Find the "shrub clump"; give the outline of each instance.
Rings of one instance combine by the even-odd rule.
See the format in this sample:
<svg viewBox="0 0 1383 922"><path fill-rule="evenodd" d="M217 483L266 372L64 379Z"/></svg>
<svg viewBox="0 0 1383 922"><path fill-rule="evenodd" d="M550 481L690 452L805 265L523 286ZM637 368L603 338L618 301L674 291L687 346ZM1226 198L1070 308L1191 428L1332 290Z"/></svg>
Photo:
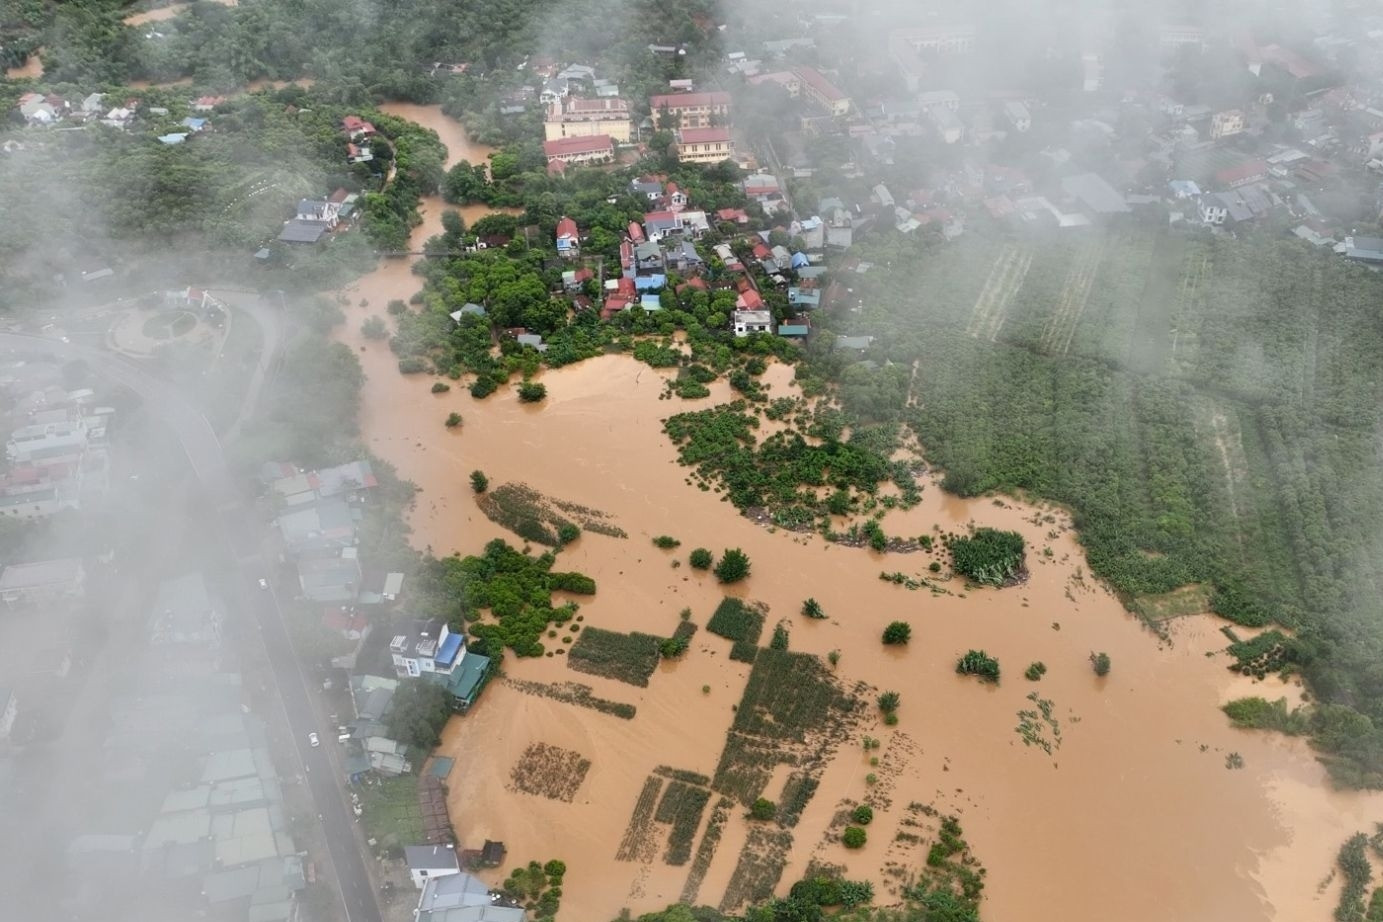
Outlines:
<svg viewBox="0 0 1383 922"><path fill-rule="evenodd" d="M678 547L682 543L677 539L667 535L660 535L652 539L652 543L658 548L668 550Z"/></svg>
<svg viewBox="0 0 1383 922"><path fill-rule="evenodd" d="M1025 678L1031 681L1038 681L1047 673L1047 668L1044 663L1037 661L1030 664L1025 671Z"/></svg>
<svg viewBox="0 0 1383 922"><path fill-rule="evenodd" d="M777 806L774 802L760 796L752 805L750 811L751 818L756 820L765 821L774 819L777 813Z"/></svg>
<svg viewBox="0 0 1383 922"><path fill-rule="evenodd" d="M871 807L866 804L861 804L854 809L851 814L851 818L854 823L860 826L866 826L873 820L873 812Z"/></svg>
<svg viewBox="0 0 1383 922"><path fill-rule="evenodd" d="M803 603L802 614L806 617L813 619L825 619L827 616L819 602L813 598L809 598Z"/></svg>
<svg viewBox="0 0 1383 922"><path fill-rule="evenodd" d="M705 548L696 548L689 554L689 562L692 568L704 571L710 569L714 561L713 555L711 551Z"/></svg>
<svg viewBox="0 0 1383 922"><path fill-rule="evenodd" d="M462 425L463 419L460 413L456 412L451 412L445 420L445 426L448 428L456 428Z"/></svg>
<svg viewBox="0 0 1383 922"><path fill-rule="evenodd" d="M1019 579L1023 573L1024 541L1020 533L989 528L976 528L970 536L951 539L948 544L954 570L974 582L986 585L999 586Z"/></svg>
<svg viewBox="0 0 1383 922"><path fill-rule="evenodd" d="M1111 666L1111 661L1109 655L1103 652L1092 652L1089 658L1096 676L1103 677L1109 673Z"/></svg>
<svg viewBox="0 0 1383 922"><path fill-rule="evenodd" d="M450 391L450 385L445 382L437 381L431 387L431 393L436 394L448 392Z"/></svg>
<svg viewBox="0 0 1383 922"><path fill-rule="evenodd" d="M725 551L713 570L719 582L726 584L738 582L746 578L750 573L751 566L749 557L740 549L734 548Z"/></svg>
<svg viewBox="0 0 1383 922"><path fill-rule="evenodd" d="M956 670L957 674L978 676L982 681L998 683L1000 678L1000 666L997 660L981 650L970 650L958 660Z"/></svg>
<svg viewBox="0 0 1383 922"><path fill-rule="evenodd" d="M535 403L543 401L547 395L547 391L546 386L538 382L524 381L518 387L518 396L520 401L526 403Z"/></svg>
<svg viewBox="0 0 1383 922"><path fill-rule="evenodd" d="M882 636L882 640L885 645L904 645L909 642L911 632L910 625L903 621L892 621L885 629Z"/></svg>
<svg viewBox="0 0 1383 922"><path fill-rule="evenodd" d="M481 470L474 470L470 476L471 487L476 494L484 494L488 488L489 482L487 477Z"/></svg>
<svg viewBox="0 0 1383 922"><path fill-rule="evenodd" d="M866 844L867 838L867 834L865 829L859 826L847 826L842 835L841 840L845 847L851 849L857 849L861 848Z"/></svg>

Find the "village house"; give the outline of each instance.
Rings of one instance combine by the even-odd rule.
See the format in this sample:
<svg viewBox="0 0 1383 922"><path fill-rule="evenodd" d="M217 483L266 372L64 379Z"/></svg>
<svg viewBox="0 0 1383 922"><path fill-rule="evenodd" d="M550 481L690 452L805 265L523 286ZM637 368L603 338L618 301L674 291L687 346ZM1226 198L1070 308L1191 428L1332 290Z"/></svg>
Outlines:
<svg viewBox="0 0 1383 922"><path fill-rule="evenodd" d="M685 231L681 213L666 211L646 213L644 220L644 230L646 239L653 243L659 243L665 238L676 235L680 235Z"/></svg>
<svg viewBox="0 0 1383 922"><path fill-rule="evenodd" d="M677 153L679 160L684 162L705 163L718 163L734 157L734 146L729 129L724 127L707 127L683 129L677 133Z"/></svg>
<svg viewBox="0 0 1383 922"><path fill-rule="evenodd" d="M45 126L54 124L62 119L67 113L68 105L62 98L52 94L46 95L34 92L24 93L18 100L18 110L28 126Z"/></svg>
<svg viewBox="0 0 1383 922"><path fill-rule="evenodd" d="M367 145L352 142L347 144L347 159L348 163L353 164L368 162L374 160L371 148Z"/></svg>
<svg viewBox="0 0 1383 922"><path fill-rule="evenodd" d="M851 106L850 98L814 68L803 66L794 69L802 84L802 91L806 98L832 116L848 116Z"/></svg>
<svg viewBox="0 0 1383 922"><path fill-rule="evenodd" d="M464 711L474 704L490 676L492 663L490 658L467 650L464 635L450 631L449 625L439 621L417 621L407 632L394 635L388 645L397 678L423 678L441 685L451 693L459 710Z"/></svg>
<svg viewBox="0 0 1383 922"><path fill-rule="evenodd" d="M732 314L732 321L735 337L744 337L757 333L764 333L771 332L773 320L771 311L765 310L735 310Z"/></svg>
<svg viewBox="0 0 1383 922"><path fill-rule="evenodd" d="M545 140L550 141L564 138L603 135L618 143L628 143L632 135L632 124L628 102L617 97L579 98L556 99L549 105L544 124Z"/></svg>
<svg viewBox="0 0 1383 922"><path fill-rule="evenodd" d="M304 557L297 561L300 587L304 598L314 602L329 603L354 602L359 595L362 576L357 547L345 547L330 555Z"/></svg>
<svg viewBox="0 0 1383 922"><path fill-rule="evenodd" d="M563 216L557 223L555 234L557 252L562 258L571 259L577 258L580 254L579 231L575 221L569 217Z"/></svg>
<svg viewBox="0 0 1383 922"><path fill-rule="evenodd" d="M461 873L460 861L453 847L440 845L428 845L424 846L405 846L404 855L414 887L421 890L428 880Z"/></svg>
<svg viewBox="0 0 1383 922"><path fill-rule="evenodd" d="M461 873L429 878L423 887L414 917L415 922L523 922L527 914L522 907L516 906L491 893L488 887L478 879L467 873Z"/></svg>
<svg viewBox="0 0 1383 922"><path fill-rule="evenodd" d="M566 165L596 162L608 162L614 158L614 141L608 134L568 137L545 141L543 145L544 153L549 163L560 162Z"/></svg>
<svg viewBox="0 0 1383 922"><path fill-rule="evenodd" d="M1216 172L1214 177L1216 182L1231 189L1252 183L1259 182L1267 178L1269 171L1268 164L1262 160L1255 159L1243 162L1233 167L1226 168Z"/></svg>
<svg viewBox="0 0 1383 922"><path fill-rule="evenodd" d="M193 101L191 105L192 110L196 112L209 112L213 110L218 106L226 102L226 98L222 96L209 96L200 97Z"/></svg>
<svg viewBox="0 0 1383 922"><path fill-rule="evenodd" d="M352 141L361 141L366 140L374 135L376 130L372 123L363 119L356 115L349 115L343 118L341 125L342 129Z"/></svg>
<svg viewBox="0 0 1383 922"><path fill-rule="evenodd" d="M729 120L730 96L727 92L695 92L652 96L650 100L650 108L657 126L678 129L703 128L727 124Z"/></svg>
<svg viewBox="0 0 1383 922"><path fill-rule="evenodd" d="M1243 133L1246 129L1247 125L1244 113L1238 109L1232 109L1214 113L1211 120L1210 136L1212 140L1216 140Z"/></svg>

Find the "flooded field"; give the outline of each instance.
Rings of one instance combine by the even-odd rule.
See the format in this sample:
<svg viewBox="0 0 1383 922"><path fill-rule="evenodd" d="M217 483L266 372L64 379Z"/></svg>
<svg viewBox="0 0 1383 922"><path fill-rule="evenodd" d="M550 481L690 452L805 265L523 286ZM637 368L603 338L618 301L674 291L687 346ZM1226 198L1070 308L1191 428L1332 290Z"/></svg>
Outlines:
<svg viewBox="0 0 1383 922"><path fill-rule="evenodd" d="M913 844L914 803L958 816L976 856L988 870L984 917L1032 922L1329 919L1339 885L1330 881L1335 853L1345 838L1383 818L1383 796L1336 793L1302 741L1232 729L1217 707L1244 693L1299 700L1299 689L1274 680L1257 685L1227 672L1220 623L1207 615L1181 618L1160 641L1091 578L1066 514L1009 501L956 499L928 479L920 506L885 520L889 534L919 534L977 524L1020 530L1027 540L1031 577L1024 586L969 592L953 581L937 596L879 580L881 570L926 575L928 555L884 555L761 527L689 483L659 425L662 418L693 403L659 400L664 374L625 357L608 357L542 374L550 396L538 407L520 404L511 388L476 402L461 388L433 396L430 378L399 376L387 345L360 338L359 323L393 297L407 299L418 283L398 259L348 290L351 305L342 338L357 350L368 376L361 421L368 444L422 489L411 517L414 544L440 554L478 552L492 537L522 543L479 512L466 477L481 468L494 486L511 481L608 513L627 539L587 533L562 553L562 567L590 574L600 590L581 607L586 627L668 636L687 606L699 627L683 660L661 664L646 689L572 671L561 657L521 660L510 656L476 712L449 725L440 753L457 758L450 780L451 817L466 847L491 837L507 843L512 864L559 857L568 863L562 912L593 921L654 909L692 893L698 903L721 904L752 829L740 805L730 809L698 887L688 889L689 864L666 864L662 850L616 859L641 790L660 766L712 776L751 668L728 658L730 642L705 632L705 622L724 594L713 578L684 564L691 547L742 547L753 561L753 575L732 593L768 605L767 624L787 623L792 651L839 655L839 678L901 693L898 725L886 728L872 707L859 732L878 738L882 747L867 754L857 738L842 740L793 833L779 892L816 862L843 865L848 876L873 880L878 904L896 901L896 869L922 867L928 840ZM554 746L592 762L570 803L516 790L510 773L535 744ZM637 706L632 721L533 694L535 684L581 682L596 697ZM876 808L866 847L848 852L838 841L838 810L868 800ZM1000 659L1004 681L994 688L954 674L956 657L978 647ZM1025 743L1017 729L1035 691L1054 721L1038 727L1051 751ZM904 649L882 647L879 632L894 618L911 622L913 641ZM774 396L790 394L792 369L775 365L766 376ZM445 135L452 158L483 159L483 150ZM1113 658L1108 678L1094 677L1087 657L1098 649ZM798 614L806 596L817 598L829 618L815 622ZM649 540L662 533L683 541L677 551L659 551ZM780 765L764 795L777 801L787 778ZM1021 676L1033 660L1049 667L1039 684ZM714 813L714 794L697 825L698 847ZM457 431L442 426L452 410L465 418ZM710 401L729 396L717 383Z"/></svg>
<svg viewBox="0 0 1383 922"><path fill-rule="evenodd" d="M191 3L183 2L176 2L163 6L130 15L123 20L126 25L135 26L145 23L166 20L172 18L191 6ZM214 0L226 6L237 6L237 0Z"/></svg>

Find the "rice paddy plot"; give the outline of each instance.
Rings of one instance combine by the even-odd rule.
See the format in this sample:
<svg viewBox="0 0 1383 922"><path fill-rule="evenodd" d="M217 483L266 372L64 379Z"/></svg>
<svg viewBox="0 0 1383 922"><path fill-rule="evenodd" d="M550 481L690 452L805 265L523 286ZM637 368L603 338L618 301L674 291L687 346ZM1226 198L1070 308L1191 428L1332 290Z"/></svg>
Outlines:
<svg viewBox="0 0 1383 922"><path fill-rule="evenodd" d="M557 801L572 802L591 765L590 760L573 751L539 742L529 745L511 771L511 786L515 790Z"/></svg>

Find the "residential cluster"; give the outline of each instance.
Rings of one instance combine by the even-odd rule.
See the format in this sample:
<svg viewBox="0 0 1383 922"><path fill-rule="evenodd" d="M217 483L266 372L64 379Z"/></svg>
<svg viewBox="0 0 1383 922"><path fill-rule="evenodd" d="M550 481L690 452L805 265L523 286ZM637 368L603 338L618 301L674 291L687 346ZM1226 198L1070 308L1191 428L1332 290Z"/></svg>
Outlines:
<svg viewBox="0 0 1383 922"><path fill-rule="evenodd" d="M620 96L618 86L597 76L594 68L576 63L560 71L551 63L534 64L534 72L546 79L539 98L545 109L543 147L550 173L561 174L572 165L614 163L620 150L651 139L657 130L671 131L678 159L684 162L713 163L737 159L730 121L730 94L722 91L694 92L690 80L674 81L679 91L651 96L646 103L647 114L640 118L631 102Z"/></svg>
<svg viewBox="0 0 1383 922"><path fill-rule="evenodd" d="M117 411L111 407L99 405L92 389L67 389L56 365L14 363L0 371L0 390L6 395L9 408L2 418L8 433L3 467L0 471L0 516L23 520L45 519L63 511L74 511L103 498L110 485L110 464L108 430Z"/></svg>
<svg viewBox="0 0 1383 922"><path fill-rule="evenodd" d="M142 107L141 100L126 98L113 105L105 93L91 93L75 103L59 95L28 92L19 97L15 115L30 127L83 127L90 124L99 124L122 130L129 130L141 116L146 123L168 129L156 139L161 143L169 146L182 143L192 135L211 128L207 115L222 99L218 97L201 97L190 104L188 109L199 114L186 116L175 124L171 122L171 111L164 107Z"/></svg>
<svg viewBox="0 0 1383 922"><path fill-rule="evenodd" d="M476 702L494 670L491 658L468 649L464 636L439 621L410 618L399 612L405 574L371 570L361 554L361 531L371 491L380 485L368 460L359 460L329 468L305 471L291 464L269 463L260 470L266 498L275 513L274 528L281 560L296 570L298 597L325 633L338 637L348 652L331 660L333 666L346 672L355 716L337 726L338 742L347 747L345 762L347 779L358 784L372 771L388 777L413 772L415 755L406 744L391 738L384 724L399 680L417 678L446 687L456 712L464 713Z"/></svg>

